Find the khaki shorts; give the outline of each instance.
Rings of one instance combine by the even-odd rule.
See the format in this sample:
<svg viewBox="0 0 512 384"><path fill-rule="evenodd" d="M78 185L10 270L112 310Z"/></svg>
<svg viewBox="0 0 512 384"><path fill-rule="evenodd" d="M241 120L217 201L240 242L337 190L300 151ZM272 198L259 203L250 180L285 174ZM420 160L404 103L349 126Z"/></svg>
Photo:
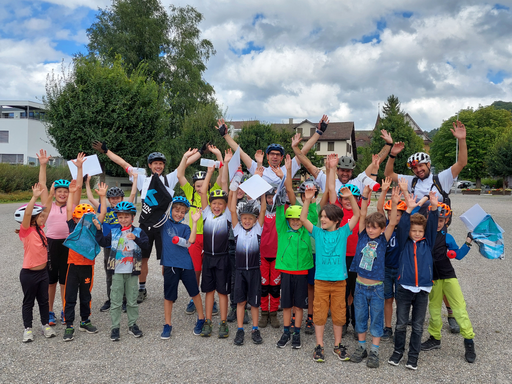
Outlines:
<svg viewBox="0 0 512 384"><path fill-rule="evenodd" d="M331 311L331 316L333 325L342 326L346 323L346 304L345 300L346 282L345 280L339 281L333 281L315 280L314 291L313 316L314 322L317 325L321 326L326 324L329 308Z"/></svg>

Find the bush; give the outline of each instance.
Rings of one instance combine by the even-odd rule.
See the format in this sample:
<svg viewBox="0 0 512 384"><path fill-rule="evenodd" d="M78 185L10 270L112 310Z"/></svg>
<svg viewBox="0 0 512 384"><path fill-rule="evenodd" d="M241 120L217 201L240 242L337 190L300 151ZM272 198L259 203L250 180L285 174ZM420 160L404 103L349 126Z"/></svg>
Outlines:
<svg viewBox="0 0 512 384"><path fill-rule="evenodd" d="M490 186L490 188L498 188L498 184L501 184L502 186L502 181L498 180L500 179L487 178L483 178L481 181L481 184Z"/></svg>
<svg viewBox="0 0 512 384"><path fill-rule="evenodd" d="M26 165L20 165L0 164L0 192L9 194L18 191L31 191L31 187L38 182L39 174L39 167L35 167ZM54 180L63 179L72 180L68 166L53 167L47 166L47 188L49 189Z"/></svg>

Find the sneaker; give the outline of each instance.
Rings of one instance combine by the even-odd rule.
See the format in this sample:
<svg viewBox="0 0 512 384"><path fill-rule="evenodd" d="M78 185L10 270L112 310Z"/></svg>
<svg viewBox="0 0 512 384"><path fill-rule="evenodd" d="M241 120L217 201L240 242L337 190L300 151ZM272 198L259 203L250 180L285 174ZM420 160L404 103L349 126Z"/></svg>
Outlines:
<svg viewBox="0 0 512 384"><path fill-rule="evenodd" d="M127 304L128 303L124 302L122 304L122 313L126 313L127 311Z"/></svg>
<svg viewBox="0 0 512 384"><path fill-rule="evenodd" d="M305 333L309 335L314 334L314 325L313 321L311 317L308 317L306 321L305 332Z"/></svg>
<svg viewBox="0 0 512 384"><path fill-rule="evenodd" d="M382 337L381 335L381 340L384 341L388 341L392 339L393 333L392 328L388 327L385 327L384 330Z"/></svg>
<svg viewBox="0 0 512 384"><path fill-rule="evenodd" d="M130 327L129 328L128 333L132 335L137 338L139 338L143 336L143 332L141 331L137 325L138 324L134 324Z"/></svg>
<svg viewBox="0 0 512 384"><path fill-rule="evenodd" d="M277 317L277 312L270 312L269 315L270 320L272 328L280 328L281 325Z"/></svg>
<svg viewBox="0 0 512 384"><path fill-rule="evenodd" d="M379 366L379 358L378 354L374 351L370 351L369 356L368 354L367 364L366 364L368 368L378 368Z"/></svg>
<svg viewBox="0 0 512 384"><path fill-rule="evenodd" d="M348 361L350 360L350 356L347 351L345 346L340 343L340 344L334 347L333 352L341 361Z"/></svg>
<svg viewBox="0 0 512 384"><path fill-rule="evenodd" d="M196 308L194 303L191 299L186 308L186 314L191 315L195 313L196 312Z"/></svg>
<svg viewBox="0 0 512 384"><path fill-rule="evenodd" d="M65 330L64 337L63 335L63 339L66 343L66 341L70 341L74 339L74 331L75 331L73 327L67 327Z"/></svg>
<svg viewBox="0 0 512 384"><path fill-rule="evenodd" d="M476 356L474 344L473 340L466 339L464 340L465 352L465 358L468 363L472 363L476 360Z"/></svg>
<svg viewBox="0 0 512 384"><path fill-rule="evenodd" d="M147 290L145 289L139 289L138 293L137 302L139 304L143 302L147 297Z"/></svg>
<svg viewBox="0 0 512 384"><path fill-rule="evenodd" d="M212 323L210 319L206 320L202 328L201 334L199 334L203 337L210 337L212 332Z"/></svg>
<svg viewBox="0 0 512 384"><path fill-rule="evenodd" d="M25 343L30 342L34 340L32 329L33 328L27 328L24 330L23 339L23 343Z"/></svg>
<svg viewBox="0 0 512 384"><path fill-rule="evenodd" d="M228 325L226 321L222 321L220 325L219 326L218 334L218 338L228 338L229 336L229 330Z"/></svg>
<svg viewBox="0 0 512 384"><path fill-rule="evenodd" d="M267 311L261 311L261 315L259 320L258 325L259 328L263 328L267 327L269 318L269 312Z"/></svg>
<svg viewBox="0 0 512 384"><path fill-rule="evenodd" d="M428 351L441 348L441 340L436 340L433 336L429 336L431 337L421 344L421 351Z"/></svg>
<svg viewBox="0 0 512 384"><path fill-rule="evenodd" d="M413 370L417 370L417 359L415 358L411 358L409 357L407 362L405 366L407 368Z"/></svg>
<svg viewBox="0 0 512 384"><path fill-rule="evenodd" d="M237 310L236 307L230 307L229 312L227 318L227 322L231 323L235 321L237 316L236 314Z"/></svg>
<svg viewBox="0 0 512 384"><path fill-rule="evenodd" d="M62 325L63 324L64 326L65 322L64 313L65 312L61 311L61 315L60 320Z"/></svg>
<svg viewBox="0 0 512 384"><path fill-rule="evenodd" d="M90 320L86 320L88 321L83 321L81 322L79 327L79 331L90 333L97 333L98 331L96 327L92 325Z"/></svg>
<svg viewBox="0 0 512 384"><path fill-rule="evenodd" d="M172 327L171 325L166 324L163 326L163 330L161 334L161 338L162 340L166 340L170 338L171 337Z"/></svg>
<svg viewBox="0 0 512 384"><path fill-rule="evenodd" d="M251 331L251 337L254 344L262 344L263 342L263 340L260 333L259 329L258 329Z"/></svg>
<svg viewBox="0 0 512 384"><path fill-rule="evenodd" d="M460 327L457 322L455 318L453 317L448 317L448 321L450 328L451 333L460 333Z"/></svg>
<svg viewBox="0 0 512 384"><path fill-rule="evenodd" d="M317 345L314 350L313 359L316 362L324 362L325 360L324 352L324 348L319 345Z"/></svg>
<svg viewBox="0 0 512 384"><path fill-rule="evenodd" d="M205 322L205 319L197 319L197 321L193 331L193 334L197 336L202 334L201 333Z"/></svg>
<svg viewBox="0 0 512 384"><path fill-rule="evenodd" d="M281 337L280 339L277 343L277 347L281 348L285 348L291 338L291 334L289 333L284 332Z"/></svg>
<svg viewBox="0 0 512 384"><path fill-rule="evenodd" d="M110 308L110 300L107 300L100 309L100 312L105 312L109 310Z"/></svg>
<svg viewBox="0 0 512 384"><path fill-rule="evenodd" d="M111 330L111 334L110 339L112 341L119 341L120 337L120 330L119 328L115 328Z"/></svg>
<svg viewBox="0 0 512 384"><path fill-rule="evenodd" d="M242 329L238 329L234 340L234 344L239 346L243 345L244 341L244 330Z"/></svg>
<svg viewBox="0 0 512 384"><path fill-rule="evenodd" d="M219 314L219 310L218 307L217 302L214 302L212 312L212 316L217 316Z"/></svg>
<svg viewBox="0 0 512 384"><path fill-rule="evenodd" d="M394 366L398 366L403 356L404 355L395 351L394 351L391 357L389 358L388 363Z"/></svg>
<svg viewBox="0 0 512 384"><path fill-rule="evenodd" d="M351 361L355 363L359 363L365 358L368 356L367 350L364 348L360 346L358 346L354 352L351 357Z"/></svg>
<svg viewBox="0 0 512 384"><path fill-rule="evenodd" d="M301 344L300 333L294 333L292 336L292 349L299 349L301 348Z"/></svg>
<svg viewBox="0 0 512 384"><path fill-rule="evenodd" d="M56 325L56 321L55 314L54 312L49 312L49 323L47 323L51 326L55 326Z"/></svg>
<svg viewBox="0 0 512 384"><path fill-rule="evenodd" d="M243 324L248 324L249 322L248 311L246 310L244 310L244 313Z"/></svg>
<svg viewBox="0 0 512 384"><path fill-rule="evenodd" d="M52 327L48 324L42 326L42 334L47 338L57 337L56 336L56 334Z"/></svg>

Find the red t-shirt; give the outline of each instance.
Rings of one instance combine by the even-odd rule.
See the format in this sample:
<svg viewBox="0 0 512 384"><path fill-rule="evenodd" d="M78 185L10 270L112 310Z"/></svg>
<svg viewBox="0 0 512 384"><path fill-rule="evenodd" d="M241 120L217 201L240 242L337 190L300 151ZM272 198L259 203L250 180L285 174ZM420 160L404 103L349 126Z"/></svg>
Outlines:
<svg viewBox="0 0 512 384"><path fill-rule="evenodd" d="M24 250L24 256L22 268L27 269L34 268L42 265L47 263L48 259L47 248L43 244L41 237L37 232L35 226L30 226L27 230L20 224L19 238L23 242ZM43 231L44 227L40 227L40 232L42 237L46 239L46 237Z"/></svg>
<svg viewBox="0 0 512 384"><path fill-rule="evenodd" d="M278 245L278 238L276 228L276 221L275 212L270 213L266 213L264 221L263 229L260 242L260 253L262 258L276 258L277 251Z"/></svg>
<svg viewBox="0 0 512 384"><path fill-rule="evenodd" d="M356 223L351 235L347 239L346 256L355 256L358 239L359 227ZM340 227L348 223L353 216L353 210L348 210L342 207L341 203L337 199L335 204L343 210L343 219L340 225Z"/></svg>

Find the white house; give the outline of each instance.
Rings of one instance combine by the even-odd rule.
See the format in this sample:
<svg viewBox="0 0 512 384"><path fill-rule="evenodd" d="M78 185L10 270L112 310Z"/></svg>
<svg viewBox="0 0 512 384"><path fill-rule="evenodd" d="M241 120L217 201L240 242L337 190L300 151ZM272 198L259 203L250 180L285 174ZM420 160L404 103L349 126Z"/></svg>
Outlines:
<svg viewBox="0 0 512 384"><path fill-rule="evenodd" d="M43 122L45 113L43 104L36 102L26 101L0 100L0 163L38 165L36 154L42 149L46 150L48 154L53 156L58 163L61 158L57 150L51 145Z"/></svg>

